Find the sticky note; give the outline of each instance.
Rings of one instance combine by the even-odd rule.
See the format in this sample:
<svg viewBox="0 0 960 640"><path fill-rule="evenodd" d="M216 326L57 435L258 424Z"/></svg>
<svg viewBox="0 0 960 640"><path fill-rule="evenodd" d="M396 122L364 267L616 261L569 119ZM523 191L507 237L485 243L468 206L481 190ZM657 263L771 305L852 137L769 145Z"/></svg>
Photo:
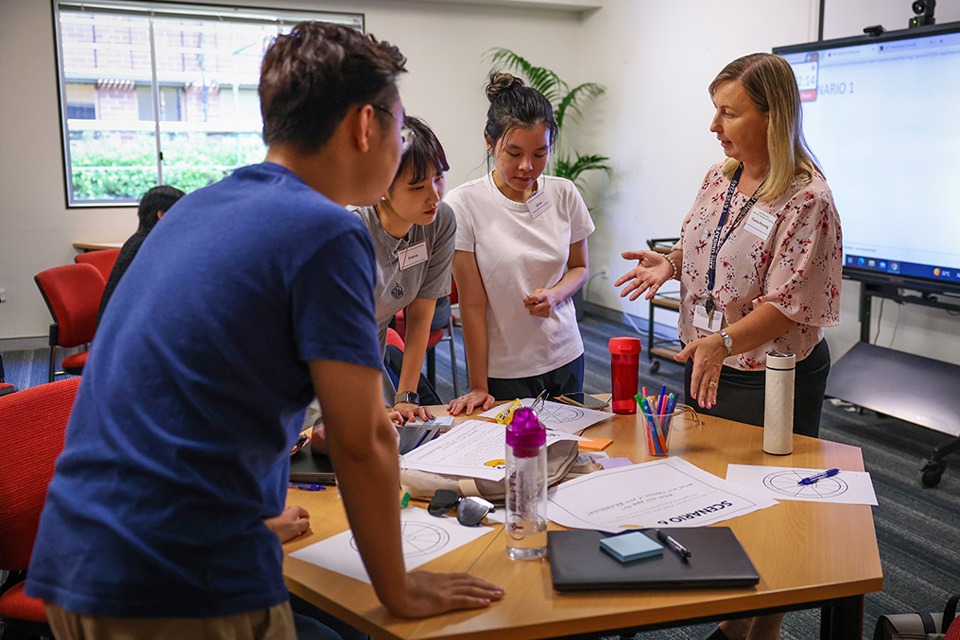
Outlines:
<svg viewBox="0 0 960 640"><path fill-rule="evenodd" d="M612 440L599 438L587 438L578 442L579 449L586 451L601 451L613 442Z"/></svg>
<svg viewBox="0 0 960 640"><path fill-rule="evenodd" d="M663 546L639 531L628 533L600 539L601 549L621 562L624 563L650 557L662 555L663 551Z"/></svg>

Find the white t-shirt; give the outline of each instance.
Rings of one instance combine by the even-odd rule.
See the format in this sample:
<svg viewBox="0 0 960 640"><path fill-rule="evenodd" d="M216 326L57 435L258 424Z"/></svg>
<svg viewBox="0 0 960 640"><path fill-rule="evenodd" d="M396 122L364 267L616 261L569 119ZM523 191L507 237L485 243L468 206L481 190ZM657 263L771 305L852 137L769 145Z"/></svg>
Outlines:
<svg viewBox="0 0 960 640"><path fill-rule="evenodd" d="M512 379L540 375L572 362L584 352L572 300L563 302L546 318L532 316L523 305L524 293L554 286L566 271L570 245L588 237L595 228L584 201L573 183L568 180L551 176L540 176L535 194L545 193L550 205L539 210L535 218L531 213L534 197L524 204L511 201L497 189L491 174L456 187L444 199L453 209L457 220L455 250L474 253L487 296L488 377Z"/></svg>

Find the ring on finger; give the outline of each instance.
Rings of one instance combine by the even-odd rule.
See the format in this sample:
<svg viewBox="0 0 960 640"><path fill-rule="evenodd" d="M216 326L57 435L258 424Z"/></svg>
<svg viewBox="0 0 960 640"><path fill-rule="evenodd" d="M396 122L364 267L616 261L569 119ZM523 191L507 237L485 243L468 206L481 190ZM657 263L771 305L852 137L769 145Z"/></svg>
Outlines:
<svg viewBox="0 0 960 640"><path fill-rule="evenodd" d="M708 383L710 387L716 387L718 386L718 382L712 380Z"/></svg>

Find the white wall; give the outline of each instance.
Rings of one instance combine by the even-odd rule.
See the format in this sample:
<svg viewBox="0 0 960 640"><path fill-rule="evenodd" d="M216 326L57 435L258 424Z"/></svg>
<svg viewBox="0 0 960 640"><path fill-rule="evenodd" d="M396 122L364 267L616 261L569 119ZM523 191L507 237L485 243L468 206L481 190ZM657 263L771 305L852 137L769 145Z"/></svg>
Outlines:
<svg viewBox="0 0 960 640"><path fill-rule="evenodd" d="M616 168L610 183L595 180L587 198L594 207L599 230L591 239L592 273L605 269L613 278L625 269L619 251L642 246L647 237L675 235L707 167L722 155L708 127L712 107L705 87L723 65L741 54L816 39L818 0L672 0L605 0L601 9L583 13L503 4L484 6L463 1L359 0L352 1L288 0L275 6L364 12L368 31L399 46L409 60L401 91L408 112L427 118L445 144L452 166L448 182L451 187L482 172L484 157L481 135L486 105L481 92L488 66L481 57L491 47L507 46L575 83L590 80L606 84L609 93L596 106L578 136L581 150L609 154ZM1 0L0 7L0 287L7 290L8 303L0 304L0 339L44 336L50 319L31 278L37 271L73 260L72 242L85 239L124 240L135 228L134 209L65 209L51 9L45 0ZM887 304L879 343L888 346L898 316L895 348L960 363L957 319L938 311ZM904 28L911 13L909 0L828 0L825 15L825 38L858 35L864 26L881 23L890 30ZM842 324L828 334L836 358L858 339L857 284L845 283ZM589 301L646 317L646 304L621 303L608 279L593 278L587 293ZM941 0L937 8L938 22L960 20L960 0ZM243 0L229 4L266 5L262 0Z"/></svg>
<svg viewBox="0 0 960 640"><path fill-rule="evenodd" d="M73 261L72 242L83 240L124 241L136 228L135 208L66 209L51 9L50 0L1 0L0 5L0 237L0 287L6 290L7 302L0 305L0 339L45 336L50 318L32 277L43 269ZM365 13L367 31L398 45L409 60L400 86L407 112L423 117L434 127L447 150L451 166L450 187L482 173L485 159L482 135L487 103L482 91L489 66L482 58L486 50L503 45L550 64L563 75L576 75L580 19L576 11L519 6L480 7L461 3L366 0L331 2L304 0L266 3L261 0L239 0L228 4L358 12ZM16 348L25 342L20 340L12 346L8 341L4 348Z"/></svg>
<svg viewBox="0 0 960 640"><path fill-rule="evenodd" d="M708 166L723 157L714 135L708 131L712 108L706 86L726 63L743 54L817 39L818 0L740 0L722 3L709 0L683 0L675 2L636 2L632 0L606 0L603 9L584 18L579 75L608 85L609 91L599 115L604 120L581 144L604 152L615 160L615 174L609 185L595 179L588 199L602 203L595 213L598 230L591 238L591 280L586 296L591 302L647 318L648 303L622 301L611 283L630 266L618 256L623 249L646 248L646 238L676 236ZM878 344L960 364L960 323L945 312L887 302ZM913 14L908 0L827 0L824 35L827 39L860 35L864 26L883 24L888 30L903 29ZM827 331L834 359L846 352L859 338L858 308L859 284L844 281L841 326ZM938 23L960 20L960 1L941 0L937 7ZM669 322L676 317L668 313L656 315L657 322ZM597 275L604 269L611 277L607 279ZM874 306L875 334L878 302Z"/></svg>

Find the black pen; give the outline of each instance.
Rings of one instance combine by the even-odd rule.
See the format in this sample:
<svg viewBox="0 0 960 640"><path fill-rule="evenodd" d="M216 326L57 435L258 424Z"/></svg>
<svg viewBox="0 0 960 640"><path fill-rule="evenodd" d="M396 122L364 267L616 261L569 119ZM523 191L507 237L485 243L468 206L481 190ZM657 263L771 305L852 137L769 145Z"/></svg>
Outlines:
<svg viewBox="0 0 960 640"><path fill-rule="evenodd" d="M685 562L692 556L691 552L674 538L658 529L656 532L656 536L659 541L669 547Z"/></svg>

